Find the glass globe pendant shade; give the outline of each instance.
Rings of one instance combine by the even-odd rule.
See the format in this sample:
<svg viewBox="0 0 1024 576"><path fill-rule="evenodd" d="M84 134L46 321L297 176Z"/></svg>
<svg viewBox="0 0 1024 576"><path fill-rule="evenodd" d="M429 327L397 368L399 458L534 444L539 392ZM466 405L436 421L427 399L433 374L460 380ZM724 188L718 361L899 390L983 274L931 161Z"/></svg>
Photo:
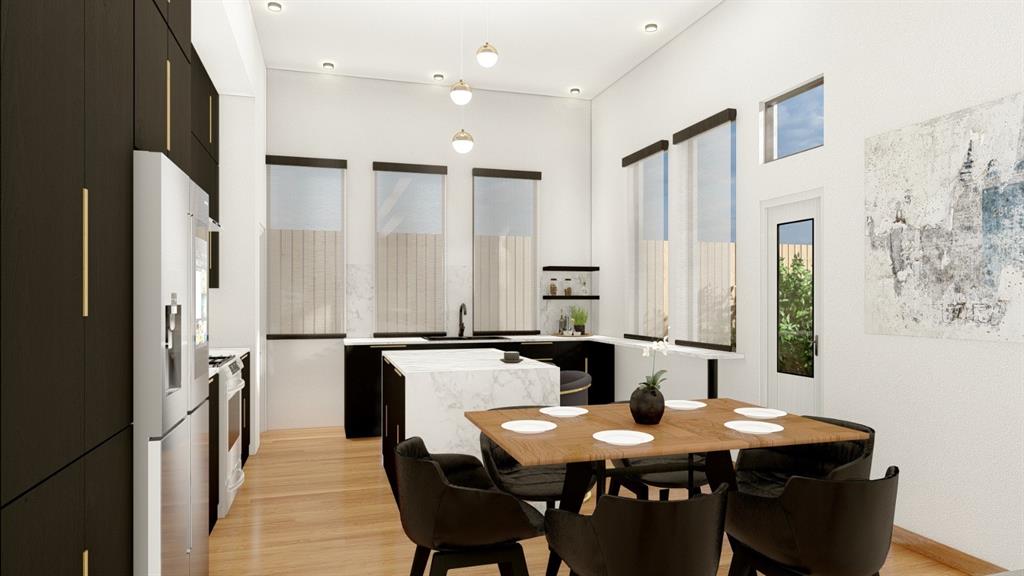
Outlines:
<svg viewBox="0 0 1024 576"><path fill-rule="evenodd" d="M451 86L450 93L451 100L457 105L462 106L468 104L472 98L472 92L470 86L464 81L460 79L460 80Z"/></svg>
<svg viewBox="0 0 1024 576"><path fill-rule="evenodd" d="M491 68L498 62L498 52L495 47L486 42L485 44L478 49L476 53L476 58L479 64L480 65L485 68Z"/></svg>
<svg viewBox="0 0 1024 576"><path fill-rule="evenodd" d="M456 153L465 154L471 151L474 146L474 140L471 134L462 129L460 129L452 138L452 145Z"/></svg>

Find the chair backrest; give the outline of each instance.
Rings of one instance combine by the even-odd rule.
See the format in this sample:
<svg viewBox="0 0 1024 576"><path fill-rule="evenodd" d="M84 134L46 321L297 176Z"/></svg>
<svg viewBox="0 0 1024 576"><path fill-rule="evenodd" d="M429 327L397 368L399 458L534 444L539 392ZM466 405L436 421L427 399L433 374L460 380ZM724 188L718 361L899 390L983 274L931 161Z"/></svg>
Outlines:
<svg viewBox="0 0 1024 576"><path fill-rule="evenodd" d="M518 470L522 466L513 457L484 434L480 433L481 459L489 476L496 485L503 488L504 484L502 480L504 475ZM527 405L521 406L510 406L494 408L490 410L505 410L525 408L537 408L541 406Z"/></svg>
<svg viewBox="0 0 1024 576"><path fill-rule="evenodd" d="M447 488L447 484L440 466L432 460L430 454L421 438L413 437L399 443L395 448L398 492L398 504L403 528L410 540L421 546L432 547L439 504Z"/></svg>
<svg viewBox="0 0 1024 576"><path fill-rule="evenodd" d="M861 576L878 572L884 563L890 547L897 494L899 470L893 466L888 469L885 477L874 480L825 480L802 477L794 477L789 480L781 497L781 502L793 532L802 566L811 572L841 576Z"/></svg>
<svg viewBox="0 0 1024 576"><path fill-rule="evenodd" d="M875 431L870 427L857 423L835 419L808 415L806 418L869 433L869 438L865 440L833 442L827 443L741 450L736 463L736 470L753 470L784 473L788 476L798 475L814 478L829 478L837 480L850 479L866 479L870 477Z"/></svg>
<svg viewBox="0 0 1024 576"><path fill-rule="evenodd" d="M717 572L721 554L728 486L722 485L712 494L686 500L670 501L645 501L609 496L602 497L592 518L602 548L609 576L643 574L647 576L671 575L690 576L714 576Z"/></svg>

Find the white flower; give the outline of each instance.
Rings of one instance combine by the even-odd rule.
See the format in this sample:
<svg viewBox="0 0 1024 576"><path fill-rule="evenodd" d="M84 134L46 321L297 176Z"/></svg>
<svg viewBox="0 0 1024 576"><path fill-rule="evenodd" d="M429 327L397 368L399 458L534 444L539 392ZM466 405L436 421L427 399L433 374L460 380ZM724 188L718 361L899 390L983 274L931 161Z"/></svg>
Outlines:
<svg viewBox="0 0 1024 576"><path fill-rule="evenodd" d="M645 358L650 357L651 349L649 346L644 346L642 350L642 356Z"/></svg>

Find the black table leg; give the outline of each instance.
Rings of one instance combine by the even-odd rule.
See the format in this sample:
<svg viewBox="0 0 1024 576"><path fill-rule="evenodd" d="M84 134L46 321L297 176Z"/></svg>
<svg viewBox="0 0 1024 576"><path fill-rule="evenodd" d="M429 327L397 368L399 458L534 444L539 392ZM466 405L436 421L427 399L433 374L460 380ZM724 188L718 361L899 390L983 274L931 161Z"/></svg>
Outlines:
<svg viewBox="0 0 1024 576"><path fill-rule="evenodd" d="M591 478L594 474L596 465L601 468L600 472L603 472L604 463L577 462L567 464L562 496L559 505L560 509L576 513L580 511ZM551 550L546 571L546 576L556 576L561 563L561 559L554 550ZM598 476L603 477L603 473Z"/></svg>
<svg viewBox="0 0 1024 576"><path fill-rule="evenodd" d="M729 450L706 453L706 473L710 486L713 492L720 484L729 484L731 490L737 490L735 471Z"/></svg>
<svg viewBox="0 0 1024 576"><path fill-rule="evenodd" d="M718 398L718 359L709 359L707 362L707 398L712 399Z"/></svg>

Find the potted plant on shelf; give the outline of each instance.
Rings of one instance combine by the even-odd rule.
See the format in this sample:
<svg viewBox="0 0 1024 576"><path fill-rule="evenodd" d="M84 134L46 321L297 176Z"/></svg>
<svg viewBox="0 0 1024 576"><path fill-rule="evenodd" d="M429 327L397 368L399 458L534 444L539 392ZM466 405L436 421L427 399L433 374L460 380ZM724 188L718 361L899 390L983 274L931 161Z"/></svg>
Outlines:
<svg viewBox="0 0 1024 576"><path fill-rule="evenodd" d="M580 334L585 334L585 328L589 315L586 309L576 306L572 306L570 313L574 326L574 330Z"/></svg>
<svg viewBox="0 0 1024 576"><path fill-rule="evenodd" d="M630 410L634 420L638 424L653 425L659 423L664 413L664 398L660 390L661 383L665 380L666 369L655 370L656 359L658 353L667 356L668 352L668 335L665 338L645 345L643 349L643 356L652 358L652 365L651 372L632 394L630 400Z"/></svg>

